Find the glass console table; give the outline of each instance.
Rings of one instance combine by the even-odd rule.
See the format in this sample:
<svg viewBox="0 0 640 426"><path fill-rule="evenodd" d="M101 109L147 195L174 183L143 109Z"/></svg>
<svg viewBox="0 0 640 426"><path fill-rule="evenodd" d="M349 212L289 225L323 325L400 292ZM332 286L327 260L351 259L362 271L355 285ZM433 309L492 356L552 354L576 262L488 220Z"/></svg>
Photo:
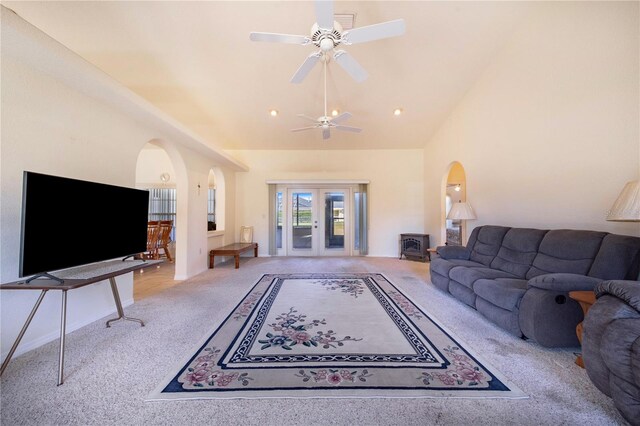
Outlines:
<svg viewBox="0 0 640 426"><path fill-rule="evenodd" d="M60 282L50 279L36 279L28 283L23 280L0 285L0 290L40 290L41 292L35 304L10 350L0 369L0 376L3 374L40 305L46 293L51 290L58 290L62 292L61 322L60 322L58 386L63 384L64 359L64 352L66 328L67 291L103 281L109 280L117 311L118 317L106 321L106 327L110 327L112 321L125 320L137 322L144 326L143 321L125 316L115 280L117 276L162 263L163 260L150 260L145 261L137 260L114 260L61 271L55 274L64 281Z"/></svg>

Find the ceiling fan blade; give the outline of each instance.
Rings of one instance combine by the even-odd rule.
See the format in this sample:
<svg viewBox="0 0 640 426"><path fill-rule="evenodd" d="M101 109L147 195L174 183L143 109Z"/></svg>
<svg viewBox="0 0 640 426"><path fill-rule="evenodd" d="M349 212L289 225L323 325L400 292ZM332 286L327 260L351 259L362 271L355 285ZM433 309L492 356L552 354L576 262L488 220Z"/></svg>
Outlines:
<svg viewBox="0 0 640 426"><path fill-rule="evenodd" d="M308 56L307 58L299 68L291 79L291 83L301 83L318 61L323 54L320 52L315 52Z"/></svg>
<svg viewBox="0 0 640 426"><path fill-rule="evenodd" d="M346 120L352 117L352 115L348 112L344 112L331 120L332 123L338 123Z"/></svg>
<svg viewBox="0 0 640 426"><path fill-rule="evenodd" d="M350 126L336 125L335 128L339 130L354 132L358 133L362 131L362 129L360 128L352 127Z"/></svg>
<svg viewBox="0 0 640 426"><path fill-rule="evenodd" d="M358 82L361 82L367 79L368 74L353 57L343 50L339 50L334 53L334 58L339 65L346 71L350 74L353 79Z"/></svg>
<svg viewBox="0 0 640 426"><path fill-rule="evenodd" d="M311 126L307 127L299 128L295 129L291 129L292 132L297 132L301 131L314 129L318 127L319 126Z"/></svg>
<svg viewBox="0 0 640 426"><path fill-rule="evenodd" d="M274 33L254 32L250 32L250 40L260 42L275 42L284 43L305 45L311 42L310 38L306 36L283 34Z"/></svg>
<svg viewBox="0 0 640 426"><path fill-rule="evenodd" d="M323 128L323 139L325 140L330 138L330 129L328 126L327 128Z"/></svg>
<svg viewBox="0 0 640 426"><path fill-rule="evenodd" d="M318 26L321 28L330 30L333 29L334 20L333 5L333 1L329 0L316 0L315 3L316 18Z"/></svg>
<svg viewBox="0 0 640 426"><path fill-rule="evenodd" d="M316 119L311 117L304 114L299 114L296 116L303 118L317 123L318 120Z"/></svg>
<svg viewBox="0 0 640 426"><path fill-rule="evenodd" d="M342 34L341 41L342 43L347 45L371 41L386 38L394 37L402 35L405 33L405 23L403 19L399 19L391 21L353 29Z"/></svg>

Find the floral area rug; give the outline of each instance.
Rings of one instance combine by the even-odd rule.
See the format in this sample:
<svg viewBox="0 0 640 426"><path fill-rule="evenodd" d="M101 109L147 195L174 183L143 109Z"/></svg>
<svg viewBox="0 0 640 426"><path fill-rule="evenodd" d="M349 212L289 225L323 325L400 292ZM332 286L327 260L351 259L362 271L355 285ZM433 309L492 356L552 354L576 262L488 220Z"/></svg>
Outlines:
<svg viewBox="0 0 640 426"><path fill-rule="evenodd" d="M381 274L369 273L344 274L265 274L226 318L150 396L149 400L218 398L321 397L488 397L521 398L526 396L455 338Z"/></svg>

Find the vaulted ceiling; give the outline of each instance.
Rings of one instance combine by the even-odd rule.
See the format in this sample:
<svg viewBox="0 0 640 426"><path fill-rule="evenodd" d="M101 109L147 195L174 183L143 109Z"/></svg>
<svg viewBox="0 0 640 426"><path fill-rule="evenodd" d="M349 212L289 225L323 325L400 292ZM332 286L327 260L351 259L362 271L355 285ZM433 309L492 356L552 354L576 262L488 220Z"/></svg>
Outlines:
<svg viewBox="0 0 640 426"><path fill-rule="evenodd" d="M533 6L527 2L336 1L334 13L355 13L355 28L401 18L406 21L406 32L403 36L343 47L370 73L367 80L358 84L333 61L328 66L328 108L349 112L354 116L343 124L364 128L361 133L332 131L330 140L323 140L320 130L293 133L289 130L309 125L296 114L318 117L323 115L323 68L318 64L300 85L288 81L314 47L274 43L258 43L249 41L249 33L253 31L308 35L315 20L314 3L307 1L231 1L165 2L146 1L28 2L1 1L5 6L206 139L227 150L248 149L404 149L421 148L476 80ZM269 116L271 108L280 111L276 118ZM403 115L393 115L394 108L403 108Z"/></svg>

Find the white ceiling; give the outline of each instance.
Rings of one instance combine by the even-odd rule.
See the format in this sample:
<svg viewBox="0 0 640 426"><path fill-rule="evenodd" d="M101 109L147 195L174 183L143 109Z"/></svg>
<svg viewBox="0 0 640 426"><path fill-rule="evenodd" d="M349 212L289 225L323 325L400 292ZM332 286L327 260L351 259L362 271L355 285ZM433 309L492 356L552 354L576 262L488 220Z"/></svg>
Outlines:
<svg viewBox="0 0 640 426"><path fill-rule="evenodd" d="M1 1L4 5L206 139L227 150L244 149L404 149L421 148L471 86L532 6L526 2L500 2L336 1L334 13L356 13L355 28L404 17L407 30L404 36L344 47L369 73L369 79L357 84L334 62L328 66L328 108L351 112L353 117L342 124L364 128L360 134L333 131L329 140L323 141L320 130L292 133L289 129L307 126L308 122L296 116L299 112L316 118L323 114L323 91L322 68L319 63L301 85L290 84L289 79L314 48L310 46L250 42L248 32L255 31L307 35L315 19L314 4L308 1L115 2L67 2L63 1L27 2ZM397 106L403 108L404 114L395 118L392 113ZM268 111L273 108L280 112L277 118L271 118Z"/></svg>

